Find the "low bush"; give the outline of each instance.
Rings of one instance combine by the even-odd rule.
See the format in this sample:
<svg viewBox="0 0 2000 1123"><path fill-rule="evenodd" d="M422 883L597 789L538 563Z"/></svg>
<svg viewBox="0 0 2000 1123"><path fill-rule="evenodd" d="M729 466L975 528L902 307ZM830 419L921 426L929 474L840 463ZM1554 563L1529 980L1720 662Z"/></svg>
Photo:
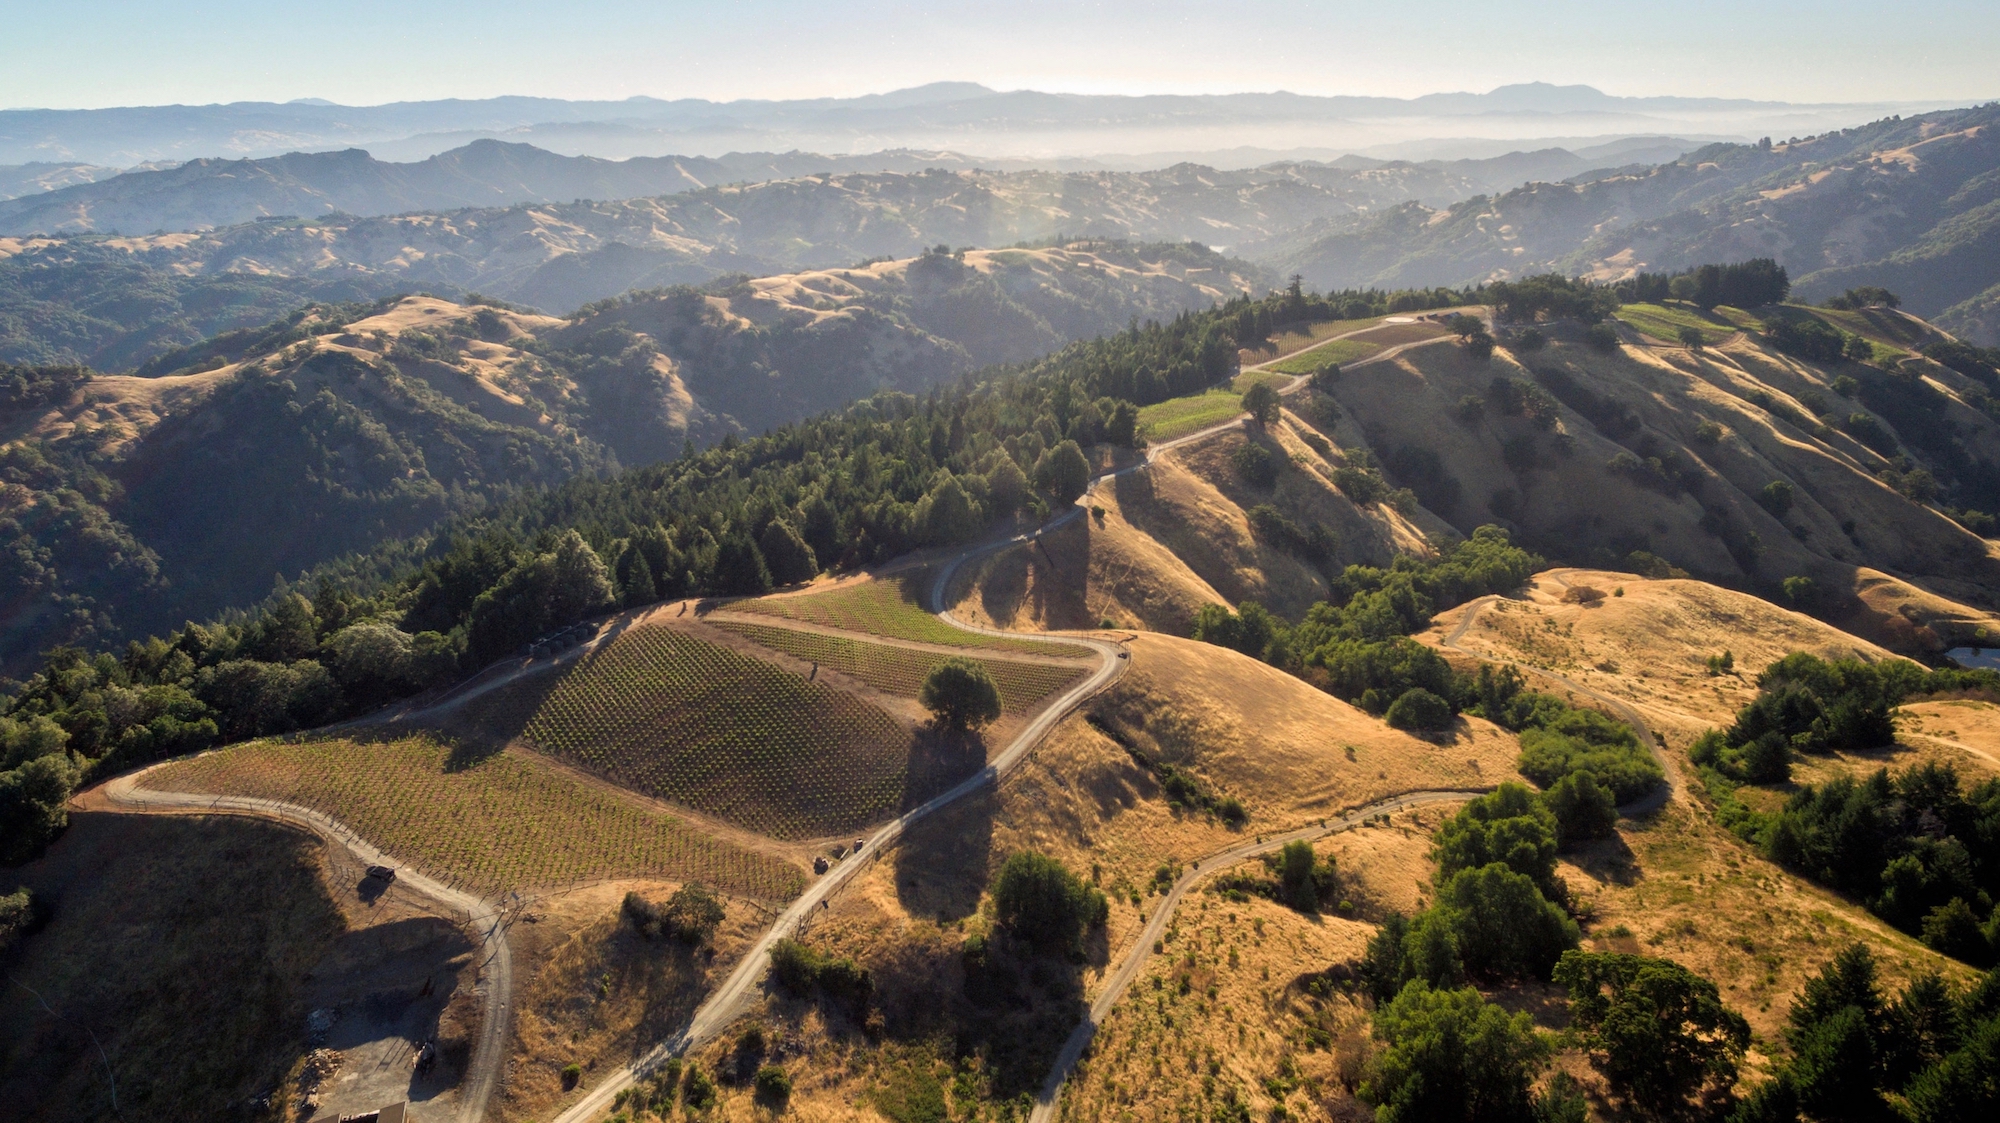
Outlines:
<svg viewBox="0 0 2000 1123"><path fill-rule="evenodd" d="M1013 853L1002 866L993 888L996 923L1010 934L1044 954L1081 956L1086 931L1104 924L1108 918L1108 901L1103 893L1083 883L1057 860L1031 850Z"/></svg>

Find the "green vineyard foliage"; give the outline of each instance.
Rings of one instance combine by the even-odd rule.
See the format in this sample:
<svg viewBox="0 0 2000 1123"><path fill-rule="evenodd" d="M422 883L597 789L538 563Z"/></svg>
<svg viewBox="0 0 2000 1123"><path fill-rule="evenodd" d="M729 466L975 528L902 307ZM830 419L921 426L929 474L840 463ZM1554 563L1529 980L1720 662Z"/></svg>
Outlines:
<svg viewBox="0 0 2000 1123"><path fill-rule="evenodd" d="M765 662L667 627L639 627L583 658L556 683L522 732L529 744L623 785L775 837L802 838L847 831L892 814L902 799L913 734L888 714L847 692L817 684Z"/></svg>
<svg viewBox="0 0 2000 1123"><path fill-rule="evenodd" d="M147 777L147 786L163 790L265 798L303 806L330 816L393 856L436 878L485 895L567 885L600 877L651 876L700 882L732 894L772 901L788 900L804 889L803 873L788 863L713 838L627 795L573 777L529 755L504 752L462 761L448 744L419 736L378 743L331 739L298 742L252 741L169 765Z"/></svg>
<svg viewBox="0 0 2000 1123"><path fill-rule="evenodd" d="M887 693L916 697L928 672L950 657L942 654L769 625L715 619L714 625L742 635L769 649L830 667ZM999 689L1004 713L1021 714L1031 710L1039 701L1074 683L1085 673L1082 667L986 658L978 660L992 676Z"/></svg>
<svg viewBox="0 0 2000 1123"><path fill-rule="evenodd" d="M924 609L920 591L928 585L928 576L879 578L816 594L767 598L731 603L727 610L762 614L866 634L946 646L995 649L1061 657L1076 657L1081 653L1075 646L986 636L953 627Z"/></svg>

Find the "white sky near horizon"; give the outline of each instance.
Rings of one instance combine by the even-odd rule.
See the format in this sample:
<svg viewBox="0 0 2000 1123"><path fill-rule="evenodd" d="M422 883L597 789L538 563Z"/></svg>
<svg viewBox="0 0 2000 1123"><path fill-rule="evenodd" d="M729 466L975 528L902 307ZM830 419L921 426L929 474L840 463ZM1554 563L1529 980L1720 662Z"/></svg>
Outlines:
<svg viewBox="0 0 2000 1123"><path fill-rule="evenodd" d="M973 80L995 88L1120 94L1264 91L1404 97L1529 81L1589 84L1612 94L1740 97L1798 102L1981 101L2000 96L2000 4L1990 0L1910 0L1894 5L1843 0L1676 0L1670 3L1439 0L1420 6L1303 0L1096 2L912 3L893 0L573 0L321 0L168 0L0 0L0 108L72 108L322 98L346 104L520 95L594 100L634 96L773 99L878 93L939 80Z"/></svg>

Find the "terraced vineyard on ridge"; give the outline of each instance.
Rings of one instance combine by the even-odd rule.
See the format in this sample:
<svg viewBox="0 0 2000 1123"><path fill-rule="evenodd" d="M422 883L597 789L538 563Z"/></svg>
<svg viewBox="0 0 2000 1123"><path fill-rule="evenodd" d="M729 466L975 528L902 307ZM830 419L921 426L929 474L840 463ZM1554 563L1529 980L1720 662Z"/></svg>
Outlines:
<svg viewBox="0 0 2000 1123"><path fill-rule="evenodd" d="M737 621L712 620L712 626L732 631L772 650L825 665L886 692L916 697L928 672L951 656L940 653L893 646L840 636ZM1016 715L1032 709L1037 703L1078 680L1086 672L1083 667L974 657L995 678L1005 714Z"/></svg>
<svg viewBox="0 0 2000 1123"><path fill-rule="evenodd" d="M624 785L776 837L799 838L848 831L893 813L903 795L913 733L885 712L853 695L670 627L639 626L579 660L555 683L520 733L533 746Z"/></svg>
<svg viewBox="0 0 2000 1123"><path fill-rule="evenodd" d="M927 571L918 575L869 580L818 593L766 598L729 603L727 610L779 617L859 633L953 647L984 648L1074 658L1083 653L1075 646L986 636L953 627L924 609L921 595L929 580Z"/></svg>
<svg viewBox="0 0 2000 1123"><path fill-rule="evenodd" d="M804 889L804 873L787 863L708 836L671 815L553 768L530 754L502 752L471 759L432 737L414 736L379 743L337 739L247 742L164 766L144 778L145 788L272 799L318 810L431 876L482 894L565 885L596 877L648 875L701 882L729 893L774 901L788 900Z"/></svg>

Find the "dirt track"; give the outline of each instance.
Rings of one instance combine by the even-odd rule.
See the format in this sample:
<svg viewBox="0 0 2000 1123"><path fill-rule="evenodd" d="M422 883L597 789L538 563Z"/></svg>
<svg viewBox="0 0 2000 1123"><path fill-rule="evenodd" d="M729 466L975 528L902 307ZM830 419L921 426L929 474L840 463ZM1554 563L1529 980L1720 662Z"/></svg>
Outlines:
<svg viewBox="0 0 2000 1123"><path fill-rule="evenodd" d="M479 1123L495 1086L503 1057L513 980L511 950L507 937L508 916L502 902L489 901L447 886L413 870L399 870L398 883L463 915L481 934L485 992L480 1033L459 1090L459 1119L465 1123ZM347 849L363 864L396 867L396 861L332 818L312 810L268 799L155 791L137 786L142 778L161 764L109 780L100 791L112 805L148 813L234 814L278 820L296 825Z"/></svg>

